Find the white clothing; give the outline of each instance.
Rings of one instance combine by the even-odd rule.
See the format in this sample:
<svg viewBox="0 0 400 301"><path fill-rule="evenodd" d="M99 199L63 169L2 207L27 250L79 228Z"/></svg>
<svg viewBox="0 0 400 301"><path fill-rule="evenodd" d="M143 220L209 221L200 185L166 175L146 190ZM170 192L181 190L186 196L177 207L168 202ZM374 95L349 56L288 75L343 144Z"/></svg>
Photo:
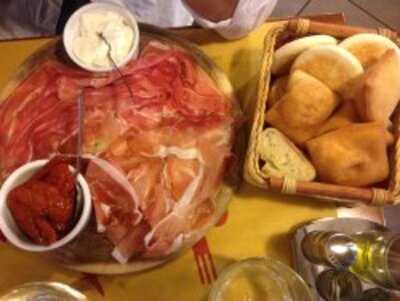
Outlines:
<svg viewBox="0 0 400 301"><path fill-rule="evenodd" d="M178 27L192 25L194 21L204 27L214 29L226 38L230 39L242 37L265 21L265 20L271 13L276 4L277 0L240 0L232 18L230 19L215 23L205 19L200 16L181 0L91 0L94 1L116 1L128 6L137 16L140 22L147 23L163 27ZM50 35L54 34L62 2L62 0L0 0L0 39L29 37L36 36Z"/></svg>
<svg viewBox="0 0 400 301"><path fill-rule="evenodd" d="M270 16L278 0L239 0L237 7L231 19L226 20L215 23L200 17L197 13L189 9L191 11L192 15L197 23L206 28L210 28L215 30L227 39L235 39L243 37L260 25Z"/></svg>

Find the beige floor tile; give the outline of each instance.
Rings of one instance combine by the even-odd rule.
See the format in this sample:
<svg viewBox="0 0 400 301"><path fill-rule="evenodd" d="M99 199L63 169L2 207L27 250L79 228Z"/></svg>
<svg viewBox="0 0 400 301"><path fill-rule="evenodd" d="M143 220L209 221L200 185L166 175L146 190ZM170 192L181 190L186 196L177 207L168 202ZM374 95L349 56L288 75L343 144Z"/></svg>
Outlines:
<svg viewBox="0 0 400 301"><path fill-rule="evenodd" d="M292 16L296 15L307 1L308 0L278 0L278 1L277 5L272 13L271 17L283 17Z"/></svg>
<svg viewBox="0 0 400 301"><path fill-rule="evenodd" d="M386 23L391 27L397 31L400 31L400 0L353 0L353 2L359 5Z"/></svg>
<svg viewBox="0 0 400 301"><path fill-rule="evenodd" d="M382 27L382 25L369 16L346 0L313 0L304 10L301 15L309 15L327 13L337 13L344 12L346 19L347 24L360 26L373 27Z"/></svg>

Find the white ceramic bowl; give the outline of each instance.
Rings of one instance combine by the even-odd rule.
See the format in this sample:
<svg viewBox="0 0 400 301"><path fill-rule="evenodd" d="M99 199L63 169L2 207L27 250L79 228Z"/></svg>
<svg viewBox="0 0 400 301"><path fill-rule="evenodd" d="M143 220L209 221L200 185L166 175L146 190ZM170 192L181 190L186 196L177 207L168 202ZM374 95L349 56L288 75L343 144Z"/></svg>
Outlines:
<svg viewBox="0 0 400 301"><path fill-rule="evenodd" d="M139 50L139 28L135 16L130 12L128 8L116 4L100 2L85 5L79 9L70 17L65 26L63 34L63 41L65 49L70 58L78 65L84 69L94 72L106 72L114 70L114 65L102 67L89 65L84 64L74 53L73 49L74 40L78 35L80 19L81 15L88 12L105 11L111 11L121 15L132 29L134 33L133 41L130 50L126 56L126 58L117 63L117 67L122 67L132 59L137 57Z"/></svg>
<svg viewBox="0 0 400 301"><path fill-rule="evenodd" d="M92 206L90 190L86 181L82 175L78 175L77 179L82 189L83 199L83 203L81 215L75 225L65 237L48 246L44 246L36 244L29 240L21 231L15 222L7 204L7 197L9 192L15 187L25 182L37 171L46 164L49 160L38 160L26 164L15 170L5 181L0 190L0 229L9 242L19 248L22 249L34 252L45 252L59 248L65 245L75 238L85 227L88 223L91 217Z"/></svg>

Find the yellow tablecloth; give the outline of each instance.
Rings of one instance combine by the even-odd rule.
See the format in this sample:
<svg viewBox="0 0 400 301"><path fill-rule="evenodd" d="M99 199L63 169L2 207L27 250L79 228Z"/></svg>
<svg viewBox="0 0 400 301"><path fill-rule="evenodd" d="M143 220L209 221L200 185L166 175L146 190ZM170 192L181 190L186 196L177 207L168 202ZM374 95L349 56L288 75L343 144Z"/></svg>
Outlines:
<svg viewBox="0 0 400 301"><path fill-rule="evenodd" d="M13 286L30 281L47 280L58 281L73 285L80 289L92 300L116 300L120 301L143 300L206 300L209 287L201 284L193 253L189 250L181 257L161 267L142 273L117 276L103 276L93 277L65 269L51 264L42 257L16 250L0 242L0 295ZM217 272L221 271L226 265L243 258L255 256L271 256L289 264L291 260L290 237L288 232L301 223L314 219L335 215L335 207L298 197L291 197L268 193L244 183L240 190L235 196L229 208L229 215L225 226L213 228L207 236L208 243L215 262ZM245 106L254 99L258 69L260 64L264 34L272 24L266 24L246 38L238 41L224 41L212 32L199 29L180 30L178 33L196 43L226 72L232 82L238 97ZM10 75L26 57L48 41L48 39L38 39L34 40L0 42L0 87L4 85Z"/></svg>

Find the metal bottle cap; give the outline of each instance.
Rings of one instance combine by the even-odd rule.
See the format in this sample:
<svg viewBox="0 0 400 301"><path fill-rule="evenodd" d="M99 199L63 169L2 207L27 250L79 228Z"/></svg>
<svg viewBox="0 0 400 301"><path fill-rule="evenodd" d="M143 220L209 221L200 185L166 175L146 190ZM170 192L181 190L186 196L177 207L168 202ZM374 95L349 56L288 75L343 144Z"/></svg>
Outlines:
<svg viewBox="0 0 400 301"><path fill-rule="evenodd" d="M360 281L356 276L351 273L347 271L333 270L326 270L319 275L316 281L317 289L320 295L327 301L353 301L358 300L361 295L362 291L362 285Z"/></svg>
<svg viewBox="0 0 400 301"><path fill-rule="evenodd" d="M316 264L321 264L341 269L347 268L355 261L357 254L357 248L356 244L351 237L343 233L323 231L315 231L308 234L304 239L302 244L303 252L307 259Z"/></svg>
<svg viewBox="0 0 400 301"><path fill-rule="evenodd" d="M336 233L330 236L325 245L325 254L326 258L330 265L336 268L346 268L353 264L356 259L357 253L357 247L355 243L352 238L347 235L339 233Z"/></svg>

